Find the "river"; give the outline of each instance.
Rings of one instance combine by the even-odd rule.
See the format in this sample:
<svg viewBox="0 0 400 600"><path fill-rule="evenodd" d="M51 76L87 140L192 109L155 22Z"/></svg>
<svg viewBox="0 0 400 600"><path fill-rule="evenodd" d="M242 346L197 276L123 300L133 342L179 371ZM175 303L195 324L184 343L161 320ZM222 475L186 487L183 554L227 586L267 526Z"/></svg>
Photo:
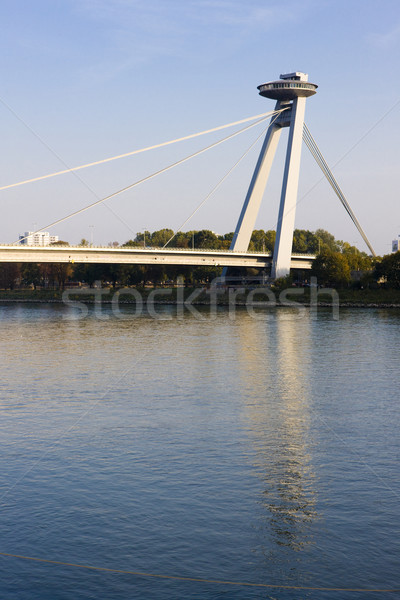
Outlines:
<svg viewBox="0 0 400 600"><path fill-rule="evenodd" d="M218 308L214 315L207 310L177 313L175 306L157 307L157 315L126 308L117 314L110 307L80 315L61 305L10 304L0 306L1 383L0 488L0 597L9 600L126 600L134 598L158 600L270 599L274 600L400 598L400 592L365 591L400 589L399 366L400 312L394 309L343 309L336 320L329 309L319 309L318 314L286 308L253 311Z"/></svg>

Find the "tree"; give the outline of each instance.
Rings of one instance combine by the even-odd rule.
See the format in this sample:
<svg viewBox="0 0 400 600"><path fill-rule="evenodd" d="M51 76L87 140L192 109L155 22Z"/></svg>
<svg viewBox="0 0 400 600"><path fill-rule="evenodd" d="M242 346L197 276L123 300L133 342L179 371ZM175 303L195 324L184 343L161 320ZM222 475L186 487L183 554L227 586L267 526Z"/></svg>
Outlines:
<svg viewBox="0 0 400 600"><path fill-rule="evenodd" d="M147 267L144 265L129 265L127 269L127 283L131 285L140 285L144 287L147 280Z"/></svg>
<svg viewBox="0 0 400 600"><path fill-rule="evenodd" d="M220 248L221 243L216 234L210 230L201 230L196 232L194 236L195 248L206 249L216 249Z"/></svg>
<svg viewBox="0 0 400 600"><path fill-rule="evenodd" d="M40 269L42 278L42 283L45 287L49 287L54 289L57 279L55 271L55 263L44 263L40 265Z"/></svg>
<svg viewBox="0 0 400 600"><path fill-rule="evenodd" d="M19 263L0 263L0 288L13 290L20 276L21 269Z"/></svg>
<svg viewBox="0 0 400 600"><path fill-rule="evenodd" d="M292 252L297 253L311 253L313 254L318 252L321 243L316 234L308 230L296 229L294 231L293 241Z"/></svg>
<svg viewBox="0 0 400 600"><path fill-rule="evenodd" d="M103 275L103 264L78 264L74 266L74 270L73 275L76 280L87 283L91 288L96 280L101 280Z"/></svg>
<svg viewBox="0 0 400 600"><path fill-rule="evenodd" d="M275 244L276 236L276 231L274 230L267 230L265 234L265 246L267 251L272 252L273 252Z"/></svg>
<svg viewBox="0 0 400 600"><path fill-rule="evenodd" d="M261 251L265 251L265 231L261 229L257 230L254 230L252 233L249 245L249 250Z"/></svg>
<svg viewBox="0 0 400 600"><path fill-rule="evenodd" d="M218 238L220 241L220 248L223 249L229 249L231 245L234 234L234 232L231 232L226 234L218 236Z"/></svg>
<svg viewBox="0 0 400 600"><path fill-rule="evenodd" d="M150 236L150 242L152 246L158 247L162 247L168 243L170 239L174 236L174 230L165 228L154 232ZM171 246L174 246L173 241L175 240L171 240Z"/></svg>
<svg viewBox="0 0 400 600"><path fill-rule="evenodd" d="M195 282L202 283L210 283L212 280L221 275L222 271L222 268L213 266L198 266L193 268L193 278Z"/></svg>
<svg viewBox="0 0 400 600"><path fill-rule="evenodd" d="M143 246L150 245L151 234L150 232L146 230L147 231L137 233L136 237L135 238L135 242L138 242L140 246Z"/></svg>
<svg viewBox="0 0 400 600"><path fill-rule="evenodd" d="M191 232L186 233L179 231L175 236L170 245L177 248L188 248L191 244L192 237Z"/></svg>
<svg viewBox="0 0 400 600"><path fill-rule="evenodd" d="M365 252L360 252L357 247L351 245L347 242L343 242L342 248L342 252L346 257L351 271L364 271L371 270L373 266L373 260L372 256L368 256Z"/></svg>
<svg viewBox="0 0 400 600"><path fill-rule="evenodd" d="M127 283L129 274L127 265L117 264L103 264L102 269L101 275L105 280L113 282L112 283L113 288L115 288L117 283L124 285Z"/></svg>
<svg viewBox="0 0 400 600"><path fill-rule="evenodd" d="M335 252L325 247L321 251L315 259L311 270L311 274L316 277L319 284L328 285L326 284L342 287L350 282L350 268L345 256L339 252Z"/></svg>
<svg viewBox="0 0 400 600"><path fill-rule="evenodd" d="M38 285L41 285L43 278L42 271L39 264L35 263L24 263L21 267L21 276L22 282L26 285L33 285L34 289L36 289Z"/></svg>
<svg viewBox="0 0 400 600"><path fill-rule="evenodd" d="M53 271L57 282L60 289L64 291L66 281L70 278L73 272L73 268L71 264L67 263L53 263Z"/></svg>
<svg viewBox="0 0 400 600"><path fill-rule="evenodd" d="M321 229L317 229L314 233L315 237L319 240L319 244L321 251L324 246L334 252L340 252L341 248L339 244L332 234L331 234L325 230Z"/></svg>
<svg viewBox="0 0 400 600"><path fill-rule="evenodd" d="M129 239L131 240L126 241L121 247L140 247L144 244L142 244L135 240Z"/></svg>
<svg viewBox="0 0 400 600"><path fill-rule="evenodd" d="M166 267L163 265L147 265L147 277L149 281L151 281L154 287L159 284L164 283L167 279Z"/></svg>
<svg viewBox="0 0 400 600"><path fill-rule="evenodd" d="M392 254L386 255L379 261L377 263L375 267L374 274L377 281L384 279L389 287L400 288L400 251Z"/></svg>

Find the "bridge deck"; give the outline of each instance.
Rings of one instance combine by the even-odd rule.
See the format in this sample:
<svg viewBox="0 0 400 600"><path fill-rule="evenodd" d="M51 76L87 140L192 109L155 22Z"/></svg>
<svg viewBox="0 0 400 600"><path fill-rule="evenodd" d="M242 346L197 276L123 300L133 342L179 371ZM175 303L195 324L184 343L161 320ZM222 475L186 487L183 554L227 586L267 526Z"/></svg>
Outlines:
<svg viewBox="0 0 400 600"><path fill-rule="evenodd" d="M37 247L18 245L0 245L0 262L10 262L65 263L97 263L146 265L150 264L200 266L220 266L265 267L271 263L272 257L271 253L245 252L236 252L228 250L188 249L171 248L165 249L160 248L110 247L55 246ZM308 254L292 254L291 268L310 269L315 256Z"/></svg>

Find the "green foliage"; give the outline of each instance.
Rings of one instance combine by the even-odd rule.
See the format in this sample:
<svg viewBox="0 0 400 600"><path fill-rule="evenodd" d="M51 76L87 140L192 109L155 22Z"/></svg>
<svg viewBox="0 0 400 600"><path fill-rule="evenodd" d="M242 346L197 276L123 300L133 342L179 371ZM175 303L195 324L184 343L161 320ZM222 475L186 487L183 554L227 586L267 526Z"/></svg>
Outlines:
<svg viewBox="0 0 400 600"><path fill-rule="evenodd" d="M174 238L169 245L172 247L182 248L186 248L191 247L191 241L192 237L191 234L192 232L185 233L181 232L178 232L175 236Z"/></svg>
<svg viewBox="0 0 400 600"><path fill-rule="evenodd" d="M384 280L389 287L400 288L400 251L395 253L384 256L375 266L374 275L377 281Z"/></svg>
<svg viewBox="0 0 400 600"><path fill-rule="evenodd" d="M373 257L369 256L364 252L360 252L355 246L351 246L348 242L342 242L342 254L346 257L351 271L367 271L372 269L374 261Z"/></svg>
<svg viewBox="0 0 400 600"><path fill-rule="evenodd" d="M186 285L194 283L201 285L209 283L211 279L221 274L221 267L197 267L189 266L82 264L69 265L45 264L24 264L19 267L8 267L3 264L0 268L0 287L10 287L21 281L24 286L58 287L62 288L69 279L92 285L99 280L105 285L110 284L114 287L130 285L145 286L150 282L154 285L163 285L167 282L176 281L178 276L183 276ZM351 271L359 271L358 286L373 285L371 278L373 258L346 242L336 240L333 235L322 229L314 231L295 229L293 239L293 253L319 254L314 264L312 274L317 276L319 283L333 285L337 287L349 285ZM129 248L149 246L162 247L174 236L167 247L205 249L229 249L234 235L233 231L219 236L210 230L206 230L179 232L175 235L172 229L164 228L153 232L145 231L137 234L135 238L127 240L121 247ZM398 265L392 255L384 258L378 263L374 273L375 280L383 276L390 286L399 286ZM276 234L274 230L258 230L253 231L250 242L249 251L273 252ZM246 269L234 268L235 276L242 276L245 280L253 275ZM84 247L91 245L84 237L79 244ZM281 283L286 286L290 283L286 280ZM63 245L67 242L60 241L56 245Z"/></svg>
<svg viewBox="0 0 400 600"><path fill-rule="evenodd" d="M140 245L138 246L147 246L151 245L151 234L149 231L145 230L144 232L139 232L136 236L134 241Z"/></svg>
<svg viewBox="0 0 400 600"><path fill-rule="evenodd" d="M21 266L17 263L0 263L0 288L13 290L16 285L21 273Z"/></svg>
<svg viewBox="0 0 400 600"><path fill-rule="evenodd" d="M275 244L276 232L272 230L265 231L261 229L259 230L254 230L251 237L249 248L249 250L253 250L263 252L273 252L274 244Z"/></svg>
<svg viewBox="0 0 400 600"><path fill-rule="evenodd" d="M73 265L66 263L53 263L52 266L55 280L57 281L59 288L63 290L65 286L66 281L70 279L73 272Z"/></svg>
<svg viewBox="0 0 400 600"><path fill-rule="evenodd" d="M293 279L291 275L287 275L287 276L279 278L277 278L274 282L273 287L275 291L278 291L286 289L291 287L293 283Z"/></svg>
<svg viewBox="0 0 400 600"><path fill-rule="evenodd" d="M193 268L193 281L199 284L207 284L211 282L215 278L220 276L222 272L222 268L209 266L201 266Z"/></svg>
<svg viewBox="0 0 400 600"><path fill-rule="evenodd" d="M194 242L195 248L204 249L219 249L221 246L221 241L215 233L210 230L200 230L194 234Z"/></svg>
<svg viewBox="0 0 400 600"><path fill-rule="evenodd" d="M325 247L334 252L340 252L341 248L340 244L334 237L334 236L325 230L321 229L317 229L314 233L315 238L319 241L319 250L321 250Z"/></svg>
<svg viewBox="0 0 400 600"><path fill-rule="evenodd" d="M342 287L348 284L351 278L350 272L350 268L345 256L339 252L332 251L328 248L324 247L318 255L313 263L311 274L317 278L318 284Z"/></svg>
<svg viewBox="0 0 400 600"><path fill-rule="evenodd" d="M316 254L320 250L321 242L317 235L310 231L306 230L294 229L292 253L311 253Z"/></svg>
<svg viewBox="0 0 400 600"><path fill-rule="evenodd" d="M165 228L154 232L149 236L149 241L148 245L155 247L164 247L174 235L174 230ZM173 247L174 245L174 240L172 239L169 245Z"/></svg>
<svg viewBox="0 0 400 600"><path fill-rule="evenodd" d="M276 234L275 230L269 230L265 232L265 246L267 251L273 252L274 247L276 238Z"/></svg>
<svg viewBox="0 0 400 600"><path fill-rule="evenodd" d="M81 281L83 283L87 283L91 288L95 282L95 281L102 280L103 276L103 264L77 264L74 268L73 278L77 281Z"/></svg>
<svg viewBox="0 0 400 600"><path fill-rule="evenodd" d="M126 241L125 243L120 246L122 247L139 247L144 245L135 240L129 239L131 240Z"/></svg>
<svg viewBox="0 0 400 600"><path fill-rule="evenodd" d="M127 285L140 286L145 286L147 279L147 269L145 265L132 265L127 268Z"/></svg>
<svg viewBox="0 0 400 600"><path fill-rule="evenodd" d="M43 278L41 269L39 264L35 263L23 263L21 267L21 278L22 282L26 285L33 285L35 290L42 282Z"/></svg>
<svg viewBox="0 0 400 600"><path fill-rule="evenodd" d="M219 248L225 250L229 250L230 248L233 236L233 232L232 234L232 238L228 236L230 236L230 234L223 235L219 235L217 236L219 241Z"/></svg>
<svg viewBox="0 0 400 600"><path fill-rule="evenodd" d="M122 286L126 285L128 281L129 277L129 266L118 264L104 264L102 266L100 279L107 282L112 283L112 287L116 289L117 283Z"/></svg>
<svg viewBox="0 0 400 600"><path fill-rule="evenodd" d="M48 245L52 246L68 246L70 245L67 241L59 240L57 242L53 242ZM81 241L83 241L82 239Z"/></svg>

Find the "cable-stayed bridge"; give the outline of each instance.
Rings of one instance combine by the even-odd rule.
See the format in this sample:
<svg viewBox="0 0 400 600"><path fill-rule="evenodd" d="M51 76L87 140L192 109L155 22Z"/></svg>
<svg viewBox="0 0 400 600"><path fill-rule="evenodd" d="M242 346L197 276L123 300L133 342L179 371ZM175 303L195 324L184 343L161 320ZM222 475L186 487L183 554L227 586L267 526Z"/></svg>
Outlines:
<svg viewBox="0 0 400 600"><path fill-rule="evenodd" d="M252 267L265 268L271 266L272 278L286 276L292 268L311 269L315 255L293 255L292 249L302 141L304 141L329 183L350 217L371 253L375 255L374 250L304 122L306 99L316 93L317 85L309 82L307 75L299 71L279 76L279 80L263 84L258 87L261 96L276 100L275 110L225 125L131 152L18 182L0 187L0 192L13 188L88 168L186 140L234 126L245 124L241 129L131 184L66 215L40 228L36 232L53 227L136 187L237 136L271 117L267 127L189 216L184 221L162 248L109 248L58 246L36 247L24 245L25 238L11 245L0 246L0 262L34 262L143 264L207 266L223 267L223 275L227 275L227 269L231 267ZM193 249L173 249L173 239L216 191L263 135L264 140L229 250ZM275 245L273 253L248 252L249 246L281 133L286 126L289 130Z"/></svg>

